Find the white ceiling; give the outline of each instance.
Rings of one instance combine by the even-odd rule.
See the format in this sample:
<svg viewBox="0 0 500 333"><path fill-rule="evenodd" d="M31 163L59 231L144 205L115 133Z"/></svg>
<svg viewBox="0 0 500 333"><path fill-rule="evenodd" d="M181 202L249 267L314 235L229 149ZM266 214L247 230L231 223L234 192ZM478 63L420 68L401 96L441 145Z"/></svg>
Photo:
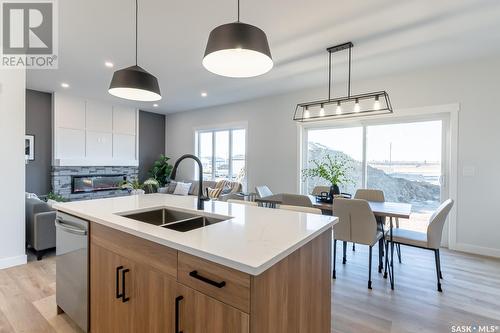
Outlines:
<svg viewBox="0 0 500 333"><path fill-rule="evenodd" d="M139 65L158 77L163 97L158 108L153 108L151 103L129 103L146 110L167 113L251 99L260 96L277 94L327 83L327 58L326 47L353 40L353 80L384 74L388 74L500 54L500 0L310 0L241 0L241 21L261 27L267 34L275 64L272 71L257 78L237 79L219 77L205 70L201 63L209 32L217 25L234 21L236 0L139 0ZM46 91L62 91L95 99L122 102L106 93L114 69L105 68L104 61L113 61L115 69L132 65L134 61L134 0L63 0L59 3L59 70L31 70L28 74L28 88ZM342 81L343 75L336 76L346 67L336 61L335 78ZM69 83L70 89L60 88L61 81ZM207 91L209 97L201 98L200 91Z"/></svg>

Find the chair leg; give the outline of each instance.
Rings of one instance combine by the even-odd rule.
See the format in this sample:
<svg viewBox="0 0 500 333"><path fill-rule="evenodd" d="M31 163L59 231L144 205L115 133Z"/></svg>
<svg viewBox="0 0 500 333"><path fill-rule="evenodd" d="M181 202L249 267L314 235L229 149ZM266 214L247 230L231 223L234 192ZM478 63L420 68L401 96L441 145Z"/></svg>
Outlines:
<svg viewBox="0 0 500 333"><path fill-rule="evenodd" d="M343 259L342 264L346 264L346 252L347 242L345 241L343 241Z"/></svg>
<svg viewBox="0 0 500 333"><path fill-rule="evenodd" d="M402 263L401 249L401 245L398 243L397 245L396 243L396 248L398 257L399 263Z"/></svg>
<svg viewBox="0 0 500 333"><path fill-rule="evenodd" d="M333 269L332 278L335 279L336 279L336 252L337 244L337 240L334 240L333 258Z"/></svg>
<svg viewBox="0 0 500 333"><path fill-rule="evenodd" d="M441 264L440 251L441 250L437 249L437 253L438 261L439 271L440 279L443 279Z"/></svg>
<svg viewBox="0 0 500 333"><path fill-rule="evenodd" d="M352 247L352 251L355 251L355 243L353 243Z"/></svg>
<svg viewBox="0 0 500 333"><path fill-rule="evenodd" d="M369 249L369 274L368 285L368 289L372 289L371 273L372 271L372 246L370 246Z"/></svg>
<svg viewBox="0 0 500 333"><path fill-rule="evenodd" d="M437 283L437 289L439 292L443 292L442 291L440 279L439 259L439 257L438 250L434 250L435 258L436 269Z"/></svg>
<svg viewBox="0 0 500 333"><path fill-rule="evenodd" d="M379 241L378 247L379 253L379 260L378 273L382 273L383 267L383 252L384 240L382 237Z"/></svg>
<svg viewBox="0 0 500 333"><path fill-rule="evenodd" d="M388 275L389 256L388 254L389 252L389 241L387 240L385 240L385 263L384 276L382 276L386 279Z"/></svg>

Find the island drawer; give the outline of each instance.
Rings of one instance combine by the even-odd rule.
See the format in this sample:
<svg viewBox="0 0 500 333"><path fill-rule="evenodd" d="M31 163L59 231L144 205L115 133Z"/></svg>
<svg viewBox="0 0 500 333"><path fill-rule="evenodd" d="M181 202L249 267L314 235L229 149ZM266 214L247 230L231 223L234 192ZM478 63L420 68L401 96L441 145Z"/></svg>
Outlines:
<svg viewBox="0 0 500 333"><path fill-rule="evenodd" d="M143 239L121 231L98 224L94 222L90 224L90 242L105 248L111 251L140 263L146 263L150 266L177 279L177 250Z"/></svg>
<svg viewBox="0 0 500 333"><path fill-rule="evenodd" d="M250 313L250 276L245 273L181 252L178 252L178 280L179 282L227 304L239 309L247 313Z"/></svg>

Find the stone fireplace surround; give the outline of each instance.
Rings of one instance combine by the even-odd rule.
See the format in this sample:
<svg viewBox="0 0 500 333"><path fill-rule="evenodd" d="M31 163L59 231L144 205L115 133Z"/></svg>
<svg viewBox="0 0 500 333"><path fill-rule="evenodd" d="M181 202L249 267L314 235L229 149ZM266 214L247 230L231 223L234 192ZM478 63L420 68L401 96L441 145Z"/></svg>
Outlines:
<svg viewBox="0 0 500 333"><path fill-rule="evenodd" d="M53 192L62 196L71 201L93 199L127 195L127 191L120 190L102 191L82 193L71 193L72 180L72 176L81 175L121 175L125 174L128 180L138 179L138 167L134 166L53 166L52 168L51 181Z"/></svg>

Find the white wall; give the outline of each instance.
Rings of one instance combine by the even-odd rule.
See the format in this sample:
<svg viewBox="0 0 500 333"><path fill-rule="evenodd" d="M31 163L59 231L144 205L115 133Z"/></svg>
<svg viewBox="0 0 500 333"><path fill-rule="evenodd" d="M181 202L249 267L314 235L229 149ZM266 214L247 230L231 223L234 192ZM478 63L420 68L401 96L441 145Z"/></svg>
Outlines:
<svg viewBox="0 0 500 333"><path fill-rule="evenodd" d="M0 269L24 263L26 262L25 246L25 207L24 200L25 178L24 144L25 128L25 70L12 70L0 70L0 156L1 160L0 169L2 188L0 192L0 204L1 208L0 219Z"/></svg>
<svg viewBox="0 0 500 333"><path fill-rule="evenodd" d="M500 195L497 191L500 186L499 168L500 164L500 108L496 98L500 91L500 60L496 58L455 65L445 66L387 77L382 77L362 82L353 81L353 92L385 90L389 92L396 114L398 109L454 103L460 103L458 151L458 197L456 229L457 249L491 255L500 256L500 219L497 206L500 201ZM297 192L298 157L298 133L296 124L291 120L296 102L325 98L325 86L318 88L234 104L167 115L167 154L174 159L185 153L194 152L194 141L193 128L213 124L248 121L248 184L250 189L259 184L267 184L275 192ZM462 176L463 167L475 167L475 176Z"/></svg>

